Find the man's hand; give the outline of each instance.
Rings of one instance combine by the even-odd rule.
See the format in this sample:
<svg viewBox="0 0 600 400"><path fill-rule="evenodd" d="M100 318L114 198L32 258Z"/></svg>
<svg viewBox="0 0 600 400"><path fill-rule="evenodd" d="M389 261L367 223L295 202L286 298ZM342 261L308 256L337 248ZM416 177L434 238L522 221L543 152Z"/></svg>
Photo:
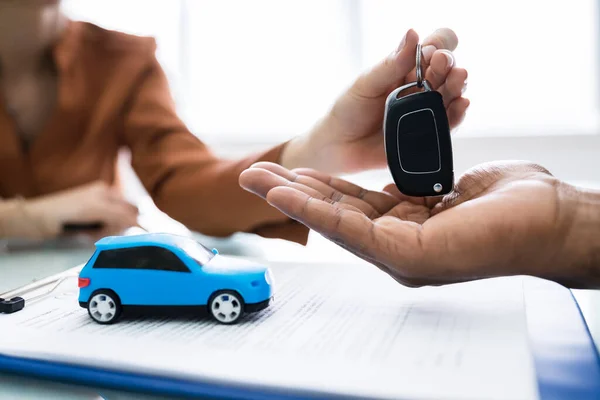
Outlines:
<svg viewBox="0 0 600 400"><path fill-rule="evenodd" d="M410 286L437 285L505 275L531 275L554 280L569 286L582 287L600 286L600 195L583 192L558 180L540 166L522 161L484 164L473 168L458 180L454 192L439 198L413 198L402 195L393 184L381 192L368 191L350 183L313 170L303 169L290 171L276 164L259 163L241 174L240 183L246 189L264 198L274 207L360 257L376 265L403 284Z"/></svg>
<svg viewBox="0 0 600 400"><path fill-rule="evenodd" d="M100 232L89 232L96 237L119 233L126 229L137 225L138 210L135 206L127 202L117 190L102 182L95 182L86 185L27 201L25 205L28 216L34 220L30 222L38 227L37 236L47 238L60 235L64 224L91 224L100 223L102 227Z"/></svg>
<svg viewBox="0 0 600 400"><path fill-rule="evenodd" d="M289 169L300 167L308 167L333 174L355 172L368 169L385 167L386 163L383 141L383 122L385 103L388 95L395 89L406 83L416 80L415 53L419 37L415 31L409 30L396 50L369 71L360 76L354 83L335 103L329 113L309 134L296 138L287 144L282 155L281 164ZM442 94L451 128L461 124L470 101L461 96L466 88L467 72L464 68L457 68L452 51L457 47L458 39L451 29L439 29L423 41L423 65L424 75L433 88Z"/></svg>

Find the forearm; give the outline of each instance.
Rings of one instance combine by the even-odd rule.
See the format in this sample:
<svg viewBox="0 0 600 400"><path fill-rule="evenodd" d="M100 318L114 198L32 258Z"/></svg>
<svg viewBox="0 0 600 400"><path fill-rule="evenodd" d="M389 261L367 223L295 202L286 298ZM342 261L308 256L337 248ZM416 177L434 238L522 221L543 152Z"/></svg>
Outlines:
<svg viewBox="0 0 600 400"><path fill-rule="evenodd" d="M565 243L565 254L567 258L563 263L568 267L561 282L567 286L575 288L600 288L600 191L596 191L575 187L565 184L562 190L562 204L563 214L572 213L572 222L569 227Z"/></svg>
<svg viewBox="0 0 600 400"><path fill-rule="evenodd" d="M281 145L265 152L239 160L227 160L210 157L206 154L201 158L199 152L179 153L170 160L168 168L160 167L157 174L148 174L149 168L134 163L156 204L162 211L185 225L190 229L211 236L224 237L239 232L248 232L267 237L275 237L305 243L308 232L307 228L289 218L255 195L241 188L239 181L240 174L254 163L260 161L276 162L279 158Z"/></svg>
<svg viewBox="0 0 600 400"><path fill-rule="evenodd" d="M258 197L242 189L239 184L239 175L254 162L261 161L280 162L280 146L263 153L237 161L219 159L192 133L178 116L169 89L168 80L154 54L153 45L148 67L139 77L139 81L131 89L131 100L124 112L124 126L122 132L122 143L131 149L133 168L158 207L167 214L185 225L190 229L211 236L228 236L237 232L250 232L305 242L308 230L291 220ZM299 230L304 233L298 237Z"/></svg>

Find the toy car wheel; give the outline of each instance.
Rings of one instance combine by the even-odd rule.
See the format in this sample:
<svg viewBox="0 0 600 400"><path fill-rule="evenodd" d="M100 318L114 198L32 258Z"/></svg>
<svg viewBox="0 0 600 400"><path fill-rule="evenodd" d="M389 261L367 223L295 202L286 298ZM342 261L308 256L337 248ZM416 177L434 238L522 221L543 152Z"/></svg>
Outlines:
<svg viewBox="0 0 600 400"><path fill-rule="evenodd" d="M238 293L231 291L222 291L214 294L209 301L209 309L213 318L219 322L225 324L232 324L238 321L243 314L244 304L242 298Z"/></svg>
<svg viewBox="0 0 600 400"><path fill-rule="evenodd" d="M110 324L115 322L120 316L122 309L118 296L113 292L109 290L98 290L92 294L88 303L88 313L92 319L101 324Z"/></svg>

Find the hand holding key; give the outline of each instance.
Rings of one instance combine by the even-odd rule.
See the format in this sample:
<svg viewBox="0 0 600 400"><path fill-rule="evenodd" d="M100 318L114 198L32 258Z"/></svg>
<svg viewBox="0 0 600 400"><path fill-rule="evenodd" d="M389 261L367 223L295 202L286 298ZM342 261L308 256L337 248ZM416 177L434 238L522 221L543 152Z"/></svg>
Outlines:
<svg viewBox="0 0 600 400"><path fill-rule="evenodd" d="M383 121L387 95L399 87L416 80L415 51L420 36L412 29L407 32L399 47L386 58L359 77L343 95L336 101L331 109L313 130L306 135L295 138L286 145L281 158L281 164L288 168L309 167L332 174L356 172L370 169L387 167L383 136ZM423 40L422 45L424 78L430 83L432 89L438 91L442 95L444 107L447 113L450 129L456 128L462 121L469 103L468 99L461 97L466 86L467 70L457 67L452 51L458 46L458 39L451 29L439 29Z"/></svg>

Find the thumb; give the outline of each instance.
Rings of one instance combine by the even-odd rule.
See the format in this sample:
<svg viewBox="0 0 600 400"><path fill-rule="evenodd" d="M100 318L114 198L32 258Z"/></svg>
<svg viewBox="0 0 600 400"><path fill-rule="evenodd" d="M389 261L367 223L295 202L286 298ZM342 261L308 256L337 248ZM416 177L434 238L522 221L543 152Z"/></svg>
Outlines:
<svg viewBox="0 0 600 400"><path fill-rule="evenodd" d="M367 72L358 78L351 90L356 96L369 98L376 97L387 96L391 90L399 85L410 71L415 67L415 53L417 44L419 40L418 34L412 29L409 29L400 43L397 49L385 59L381 61Z"/></svg>

